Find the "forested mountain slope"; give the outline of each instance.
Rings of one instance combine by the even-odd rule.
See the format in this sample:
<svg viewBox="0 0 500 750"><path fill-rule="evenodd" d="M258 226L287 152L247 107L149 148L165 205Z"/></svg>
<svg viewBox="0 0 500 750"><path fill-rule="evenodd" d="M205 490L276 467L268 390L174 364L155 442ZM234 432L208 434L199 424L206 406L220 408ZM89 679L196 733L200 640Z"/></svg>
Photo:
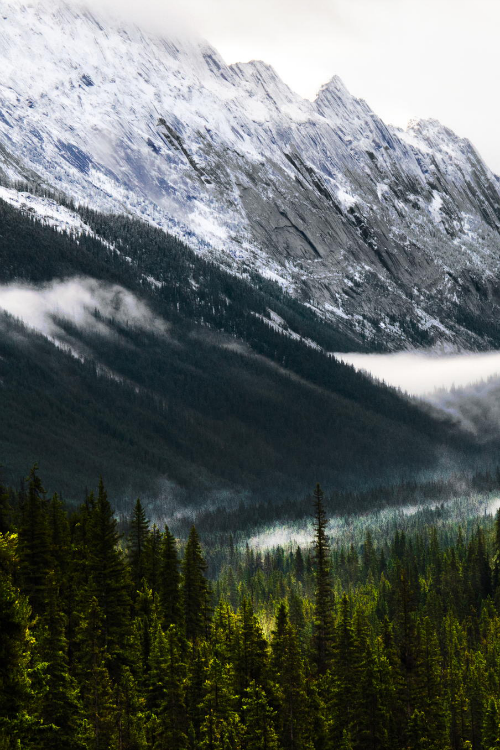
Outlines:
<svg viewBox="0 0 500 750"><path fill-rule="evenodd" d="M261 498L280 499L303 492L319 477L327 486L358 485L439 469L475 450L450 422L438 420L394 391L371 380L331 357L328 353L350 343L343 334L283 292L277 284L257 278L245 279L225 272L162 231L128 218L66 208L51 199L25 195L22 210L0 200L0 273L3 313L0 340L0 451L5 479L15 483L31 462L39 461L48 485L73 497L77 488L102 473L112 489L125 495L140 492L184 503L228 496L232 502L257 492ZM73 233L60 231L71 224Z"/></svg>

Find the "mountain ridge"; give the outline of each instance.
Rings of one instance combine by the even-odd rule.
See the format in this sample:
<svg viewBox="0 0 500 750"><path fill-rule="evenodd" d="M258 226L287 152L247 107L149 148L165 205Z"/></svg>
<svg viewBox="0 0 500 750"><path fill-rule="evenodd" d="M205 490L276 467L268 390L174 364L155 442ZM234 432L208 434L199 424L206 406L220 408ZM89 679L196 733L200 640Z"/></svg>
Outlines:
<svg viewBox="0 0 500 750"><path fill-rule="evenodd" d="M139 217L174 234L234 273L256 272L273 279L344 332L370 341L373 348L397 349L443 343L476 350L500 346L500 232L500 183L469 142L433 120L413 122L407 131L387 126L364 101L351 95L336 75L322 88L313 102L296 95L265 61L228 65L206 41L161 39L128 24L115 25L56 1L23 6L0 0L0 36L3 46L4 75L0 87L0 167L8 184L20 179L44 183L95 209Z"/></svg>

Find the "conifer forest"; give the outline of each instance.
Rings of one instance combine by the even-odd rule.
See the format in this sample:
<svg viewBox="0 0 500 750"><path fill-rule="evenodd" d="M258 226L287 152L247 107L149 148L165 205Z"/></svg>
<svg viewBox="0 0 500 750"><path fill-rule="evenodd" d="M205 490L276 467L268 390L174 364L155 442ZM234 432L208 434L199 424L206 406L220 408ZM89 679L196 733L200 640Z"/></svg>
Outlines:
<svg viewBox="0 0 500 750"><path fill-rule="evenodd" d="M0 750L500 750L500 165L498 96L500 0L0 0Z"/></svg>
<svg viewBox="0 0 500 750"><path fill-rule="evenodd" d="M318 484L306 502L312 529L311 543L255 549L223 529L210 534L207 546L193 525L181 543L168 527L151 524L139 499L128 516L116 516L102 479L96 491L87 491L80 507L67 508L58 495L48 496L36 466L19 491L2 488L0 510L0 748L103 750L317 750L496 750L500 745L500 517L446 517L443 504L424 510L402 531L395 521L392 533L366 530L363 536L352 534L352 543L333 546L328 535L327 498Z"/></svg>

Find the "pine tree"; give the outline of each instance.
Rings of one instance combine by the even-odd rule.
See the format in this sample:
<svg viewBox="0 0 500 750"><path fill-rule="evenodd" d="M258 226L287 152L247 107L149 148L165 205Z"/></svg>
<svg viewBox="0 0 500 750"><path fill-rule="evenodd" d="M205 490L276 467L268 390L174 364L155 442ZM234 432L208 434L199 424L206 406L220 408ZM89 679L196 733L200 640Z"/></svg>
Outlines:
<svg viewBox="0 0 500 750"><path fill-rule="evenodd" d="M417 712L425 717L426 726L425 735L429 743L430 750L439 750L446 746L446 727L445 714L442 697L444 692L441 677L441 658L438 639L430 621L427 617L417 623L417 640L418 646L412 702Z"/></svg>
<svg viewBox="0 0 500 750"><path fill-rule="evenodd" d="M482 731L482 747L486 750L491 750L500 744L500 714L497 701L492 697L491 697L485 710Z"/></svg>
<svg viewBox="0 0 500 750"><path fill-rule="evenodd" d="M136 682L129 667L125 665L121 672L120 678L115 691L117 738L117 747L121 750L149 750L147 742L145 727L145 717L142 704Z"/></svg>
<svg viewBox="0 0 500 750"><path fill-rule="evenodd" d="M102 615L102 646L111 658L110 667L115 672L118 663L123 659L124 650L129 632L129 614L130 608L129 587L123 554L118 546L119 536L116 528L117 524L101 478L98 494L90 514L88 534L89 558L89 593L96 599L99 611Z"/></svg>
<svg viewBox="0 0 500 750"><path fill-rule="evenodd" d="M9 496L6 490L0 482L0 534L6 534L12 530L13 511L9 501Z"/></svg>
<svg viewBox="0 0 500 750"><path fill-rule="evenodd" d="M26 738L32 721L30 709L33 698L29 669L33 640L29 630L30 608L26 597L22 595L12 581L17 572L19 564L17 553L17 535L0 534L0 748L8 750L21 747L20 742Z"/></svg>
<svg viewBox="0 0 500 750"><path fill-rule="evenodd" d="M272 648L272 661L273 673L277 686L277 714L276 725L281 745L286 750L309 750L312 746L312 718L309 711L310 705L304 672L304 668L297 635L290 623L285 605L281 604L278 610L271 644Z"/></svg>
<svg viewBox="0 0 500 750"><path fill-rule="evenodd" d="M28 489L26 498L21 507L21 520L19 530L19 551L21 562L21 573L23 584L23 590L28 596L34 615L43 613L46 602L46 596L47 576L53 565L51 553L51 546L48 503L45 496L45 492L38 474L38 468L36 464L31 470L28 479Z"/></svg>
<svg viewBox="0 0 500 750"><path fill-rule="evenodd" d="M208 673L208 652L207 644L203 644L200 648L197 644L190 644L187 663L186 700L187 710L189 721L189 728L190 748L198 750L201 740L201 728L205 717L203 708L204 688Z"/></svg>
<svg viewBox="0 0 500 750"><path fill-rule="evenodd" d="M132 580L135 592L140 589L145 572L146 562L146 550L149 533L149 523L140 499L137 499L134 508L129 525L128 545L127 546L128 560L132 576Z"/></svg>
<svg viewBox="0 0 500 750"><path fill-rule="evenodd" d="M151 686L149 697L152 714L151 726L153 746L153 750L186 750L188 746L188 720L186 708L185 685L185 678L186 670L181 658L180 638L176 627L172 625L165 636L159 624L152 643L150 676Z"/></svg>
<svg viewBox="0 0 500 750"><path fill-rule="evenodd" d="M181 626L183 615L181 597L181 586L180 565L175 538L166 524L161 540L160 553L160 564L159 587L161 607L164 628L168 629L171 625ZM198 560L200 576L204 571L202 560ZM199 553L201 558L201 547Z"/></svg>
<svg viewBox="0 0 500 750"><path fill-rule="evenodd" d="M313 628L313 640L316 657L317 671L319 675L325 674L330 664L333 634L333 592L330 568L330 548L326 532L327 520L323 501L324 495L319 483L314 491L314 506L315 516L314 520L315 536L314 544L315 562L315 608Z"/></svg>
<svg viewBox="0 0 500 750"><path fill-rule="evenodd" d="M153 524L150 532L146 539L144 558L144 573L148 585L154 595L158 594L160 587L161 553L162 535L156 524Z"/></svg>
<svg viewBox="0 0 500 750"><path fill-rule="evenodd" d="M77 672L81 688L82 700L86 715L88 719L92 750L108 750L114 746L117 738L117 710L112 682L107 665L109 660L103 644L102 634L105 627L105 621L96 597L89 602L89 609L81 623L77 634L78 648L78 667Z"/></svg>
<svg viewBox="0 0 500 750"><path fill-rule="evenodd" d="M203 557L199 538L196 530L193 525L186 546L183 564L182 595L186 636L192 642L208 636L210 597L209 585L205 575L207 565Z"/></svg>
<svg viewBox="0 0 500 750"><path fill-rule="evenodd" d="M243 696L244 692L251 682L256 682L261 686L266 686L267 682L266 666L267 662L267 644L264 638L261 627L256 617L250 600L244 598L238 612L237 623L237 639L238 647L234 665L239 689L239 695Z"/></svg>
<svg viewBox="0 0 500 750"><path fill-rule="evenodd" d="M77 684L74 678L70 675L67 656L68 646L65 634L66 620L59 595L59 587L55 573L51 572L48 577L46 609L38 627L37 648L40 661L46 664L44 677L46 681L46 689L41 699L39 710L43 723L54 730L42 732L40 746L49 750L65 750L70 746L76 749L86 747L86 737L83 720L83 712Z"/></svg>
<svg viewBox="0 0 500 750"><path fill-rule="evenodd" d="M236 697L233 691L234 678L230 664L224 665L215 657L210 660L207 672L207 677L203 689L204 697L201 705L204 719L201 726L199 747L205 750L240 750L242 729L236 709L237 705Z"/></svg>
<svg viewBox="0 0 500 750"><path fill-rule="evenodd" d="M340 613L335 629L333 651L333 661L331 671L328 677L329 689L329 714L330 720L329 731L330 741L333 746L339 745L346 731L352 739L352 730L360 677L359 668L359 654L357 650L351 612L351 604L348 596L344 592L340 605Z"/></svg>
<svg viewBox="0 0 500 750"><path fill-rule="evenodd" d="M277 737L274 725L275 717L275 711L270 707L264 691L255 681L252 681L246 690L243 705L242 715L244 726L242 741L243 750L279 750Z"/></svg>
<svg viewBox="0 0 500 750"><path fill-rule="evenodd" d="M395 709L396 699L393 688L388 663L380 655L376 656L367 636L357 634L357 641L356 646L359 656L359 682L354 709L355 722L352 731L352 736L355 742L355 746L364 750L387 750L391 747L388 730L391 725L391 709Z"/></svg>
<svg viewBox="0 0 500 750"><path fill-rule="evenodd" d="M51 587L56 586L59 606L68 618L74 601L73 584L71 566L71 538L67 512L59 496L55 494L50 501L48 507L50 538L51 545L50 552L55 579L50 582Z"/></svg>

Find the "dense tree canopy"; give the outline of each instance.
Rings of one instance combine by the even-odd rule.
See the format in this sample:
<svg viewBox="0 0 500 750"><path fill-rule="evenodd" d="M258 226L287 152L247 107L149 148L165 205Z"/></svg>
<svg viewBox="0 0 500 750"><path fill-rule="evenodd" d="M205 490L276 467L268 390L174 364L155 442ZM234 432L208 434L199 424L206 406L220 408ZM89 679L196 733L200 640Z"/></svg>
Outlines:
<svg viewBox="0 0 500 750"><path fill-rule="evenodd" d="M4 491L9 520L0 534L0 748L75 748L79 750L338 750L498 750L500 739L500 590L497 571L500 554L500 514L494 524L488 516L462 528L454 521L436 526L423 520L411 534L398 530L390 538L368 532L361 543L330 547L323 492L317 486L311 511L315 532L312 546L260 550L235 544L232 536L214 534L205 550L194 526L184 542L148 522L141 502L137 502L121 535L102 480L96 493L87 493L81 507L68 512L57 496L48 499L35 466L21 491Z"/></svg>

